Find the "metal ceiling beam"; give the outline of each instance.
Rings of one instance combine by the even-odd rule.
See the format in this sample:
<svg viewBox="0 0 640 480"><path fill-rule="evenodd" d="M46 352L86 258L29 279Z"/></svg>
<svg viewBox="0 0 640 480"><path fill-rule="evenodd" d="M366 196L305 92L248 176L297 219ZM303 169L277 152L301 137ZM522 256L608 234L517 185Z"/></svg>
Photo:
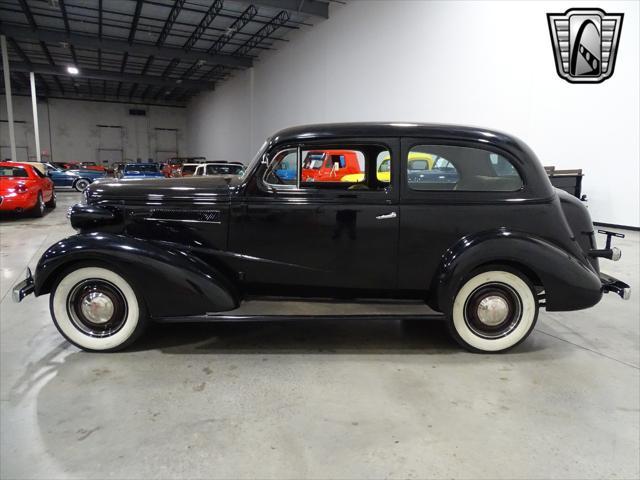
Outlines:
<svg viewBox="0 0 640 480"><path fill-rule="evenodd" d="M231 25L225 33L218 38L208 50L209 53L217 53L239 32L254 18L257 13L257 9L251 4Z"/></svg>
<svg viewBox="0 0 640 480"><path fill-rule="evenodd" d="M265 25L259 30L234 52L234 55L239 55L243 56L248 54L252 49L256 47L266 38L276 31L281 26L288 21L290 17L287 11L283 10L270 20L270 22Z"/></svg>
<svg viewBox="0 0 640 480"><path fill-rule="evenodd" d="M132 45L136 33L142 7L143 3L143 0L137 0L136 7L129 34L128 39L128 43Z"/></svg>
<svg viewBox="0 0 640 480"><path fill-rule="evenodd" d="M12 71L21 72L28 72L33 71L34 73L64 76L72 78L85 78L99 80L109 80L147 85L153 85L173 88L177 87L204 90L213 88L213 84L210 82L187 80L172 80L166 77L132 74L127 74L110 71L87 69L83 67L78 75L71 75L67 73L65 68L56 66L41 64L31 64L12 62Z"/></svg>
<svg viewBox="0 0 640 480"><path fill-rule="evenodd" d="M329 18L329 4L325 2L317 0L249 0L246 2L258 6L268 7L295 12L327 19Z"/></svg>
<svg viewBox="0 0 640 480"><path fill-rule="evenodd" d="M158 39L156 43L157 46L162 46L171 30L175 21L180 13L185 2L185 0L176 0L171 10L159 35Z"/></svg>
<svg viewBox="0 0 640 480"><path fill-rule="evenodd" d="M26 41L41 41L49 43L67 43L81 48L100 49L127 53L140 56L147 56L151 55L162 58L179 58L185 61L196 61L203 60L207 63L213 65L217 64L241 68L250 68L253 62L251 58L214 54L195 50L186 51L180 48L153 45L137 43L130 44L126 41L104 38L100 39L94 36L44 29L39 28L34 31L28 28L1 24L0 31L8 37Z"/></svg>
<svg viewBox="0 0 640 480"><path fill-rule="evenodd" d="M31 11L26 1L27 0L20 0L19 2L22 10L31 28L35 30L37 26Z"/></svg>
<svg viewBox="0 0 640 480"><path fill-rule="evenodd" d="M183 47L186 50L190 50L201 37L206 30L221 10L223 6L223 0L215 0L203 17L198 25L191 35L185 43Z"/></svg>

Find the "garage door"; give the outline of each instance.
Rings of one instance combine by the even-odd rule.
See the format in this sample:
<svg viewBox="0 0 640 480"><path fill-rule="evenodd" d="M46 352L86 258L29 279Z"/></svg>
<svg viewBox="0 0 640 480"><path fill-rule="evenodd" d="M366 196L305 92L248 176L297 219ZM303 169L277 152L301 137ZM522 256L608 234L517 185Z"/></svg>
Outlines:
<svg viewBox="0 0 640 480"><path fill-rule="evenodd" d="M27 137L27 125L25 121L14 121L14 130L16 146L16 152L17 156L16 160L21 161L29 161L29 157ZM0 160L11 159L11 153L8 121L2 120L0 123Z"/></svg>
<svg viewBox="0 0 640 480"><path fill-rule="evenodd" d="M166 162L169 158L178 157L178 129L162 128L155 128L156 144L156 149L155 162Z"/></svg>
<svg viewBox="0 0 640 480"><path fill-rule="evenodd" d="M99 139L99 146L96 160L102 164L111 166L116 162L122 162L124 157L123 154L123 131L122 126L116 125L98 125L100 134Z"/></svg>

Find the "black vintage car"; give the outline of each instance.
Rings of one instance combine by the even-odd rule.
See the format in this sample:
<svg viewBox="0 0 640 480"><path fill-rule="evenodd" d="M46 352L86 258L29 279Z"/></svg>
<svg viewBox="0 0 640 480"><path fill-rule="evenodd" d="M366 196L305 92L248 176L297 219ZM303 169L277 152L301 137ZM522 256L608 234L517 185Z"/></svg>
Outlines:
<svg viewBox="0 0 640 480"><path fill-rule="evenodd" d="M599 258L618 260L621 251L611 245L611 233L607 232L607 247L598 249L590 215L578 199L553 187L534 153L520 140L496 131L455 126L409 124L329 124L286 129L269 138L240 178L199 177L101 182L87 188L84 201L70 210L71 224L80 232L53 245L42 255L35 273L13 289L18 302L28 293L50 294L50 310L57 328L71 343L90 351L113 351L124 347L137 338L148 321L173 322L244 320L254 318L302 318L309 315L367 318L376 316L445 317L456 340L472 351L495 352L509 349L524 340L535 326L540 306L552 311L585 309L596 304L607 291L628 298L629 286L599 271ZM362 173L343 177L339 161L325 180L302 181L301 168L308 153L324 150L357 157ZM434 175L408 175L408 155L428 159ZM377 167L390 158L389 174L381 175ZM296 175L280 176L285 163ZM446 175L437 170L446 164Z"/></svg>

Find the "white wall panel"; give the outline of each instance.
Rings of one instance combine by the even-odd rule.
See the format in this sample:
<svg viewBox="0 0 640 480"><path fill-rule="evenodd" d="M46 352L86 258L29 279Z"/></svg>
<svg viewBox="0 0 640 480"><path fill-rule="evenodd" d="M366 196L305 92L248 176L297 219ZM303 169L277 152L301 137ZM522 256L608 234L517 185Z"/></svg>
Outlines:
<svg viewBox="0 0 640 480"><path fill-rule="evenodd" d="M571 85L556 75L547 22L546 13L561 12L578 5L566 2L353 1L344 6L332 5L330 19L290 36L291 42L262 57L253 69L240 73L213 92L197 96L190 104L187 115L190 153L214 158L248 161L266 136L283 127L314 122L355 121L421 121L478 125L506 131L522 138L533 148L544 164L585 169L584 190L589 196L594 221L640 226L639 198L640 156L639 2L580 3L581 8L590 5L625 14L615 73L611 79L596 85Z"/></svg>

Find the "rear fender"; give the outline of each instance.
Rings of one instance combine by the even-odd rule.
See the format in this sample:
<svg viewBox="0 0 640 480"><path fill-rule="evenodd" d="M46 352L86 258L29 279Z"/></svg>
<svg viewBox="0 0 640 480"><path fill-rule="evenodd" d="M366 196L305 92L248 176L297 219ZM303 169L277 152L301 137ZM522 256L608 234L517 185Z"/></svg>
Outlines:
<svg viewBox="0 0 640 480"><path fill-rule="evenodd" d="M42 256L37 266L35 274L35 296L49 293L60 275L73 265L79 263L86 264L95 263L111 265L120 272L139 294L143 296L152 317L164 317L205 314L211 312L230 310L237 307L239 303L239 295L233 283L224 275L197 257L184 250L165 246L160 247L152 243L126 236L106 233L91 233L72 236L58 242L50 247Z"/></svg>
<svg viewBox="0 0 640 480"><path fill-rule="evenodd" d="M546 306L547 311L566 311L587 308L598 303L602 295L602 286L598 275L590 264L583 262L563 249L539 237L502 228L464 237L449 249L443 257L439 272L435 279L432 291L436 292L438 308L445 312L451 311L456 293L472 271L484 265L500 264L521 270L534 283L540 283L545 292Z"/></svg>

